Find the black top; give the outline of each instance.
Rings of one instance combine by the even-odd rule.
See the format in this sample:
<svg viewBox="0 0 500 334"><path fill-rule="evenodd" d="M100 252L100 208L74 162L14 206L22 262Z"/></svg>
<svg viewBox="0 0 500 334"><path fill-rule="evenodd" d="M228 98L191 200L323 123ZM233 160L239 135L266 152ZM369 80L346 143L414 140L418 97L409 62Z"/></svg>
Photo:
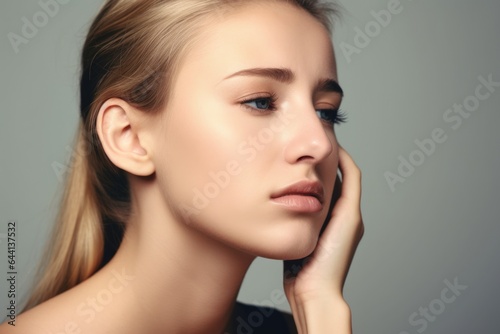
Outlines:
<svg viewBox="0 0 500 334"><path fill-rule="evenodd" d="M230 322L224 334L297 334L297 332L292 315L288 313L280 311L274 308L264 307L259 307L236 302L231 318Z"/></svg>

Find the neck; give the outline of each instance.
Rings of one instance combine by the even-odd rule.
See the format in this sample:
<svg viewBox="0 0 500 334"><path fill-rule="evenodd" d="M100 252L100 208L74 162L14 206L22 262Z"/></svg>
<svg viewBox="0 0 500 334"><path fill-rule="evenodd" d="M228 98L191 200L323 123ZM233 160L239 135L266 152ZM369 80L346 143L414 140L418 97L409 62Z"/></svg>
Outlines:
<svg viewBox="0 0 500 334"><path fill-rule="evenodd" d="M133 303L123 303L119 307L126 308L121 314L133 314L133 319L137 319L134 326L142 332L149 333L222 333L229 317L243 279L254 257L231 248L200 232L193 227L177 220L170 214L161 197L153 188L144 191L140 194L141 202L134 206L132 218L127 222L126 231L121 245L117 253L103 271L126 273L130 278L129 300Z"/></svg>

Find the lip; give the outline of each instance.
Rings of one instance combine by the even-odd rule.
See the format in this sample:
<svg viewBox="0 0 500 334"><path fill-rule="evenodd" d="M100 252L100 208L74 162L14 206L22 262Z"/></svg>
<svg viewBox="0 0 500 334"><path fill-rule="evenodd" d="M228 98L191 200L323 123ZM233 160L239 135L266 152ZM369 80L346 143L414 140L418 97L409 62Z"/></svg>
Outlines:
<svg viewBox="0 0 500 334"><path fill-rule="evenodd" d="M273 202L285 207L287 209L297 212L317 212L323 210L324 194L324 190L320 182L304 180L298 182L272 193L270 197Z"/></svg>

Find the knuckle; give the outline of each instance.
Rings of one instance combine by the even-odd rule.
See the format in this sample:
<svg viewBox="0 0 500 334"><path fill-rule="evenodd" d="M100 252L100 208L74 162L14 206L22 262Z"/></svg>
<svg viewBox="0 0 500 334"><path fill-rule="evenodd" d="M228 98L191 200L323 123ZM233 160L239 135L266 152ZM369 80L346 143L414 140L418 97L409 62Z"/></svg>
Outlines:
<svg viewBox="0 0 500 334"><path fill-rule="evenodd" d="M349 171L354 176L359 179L361 179L362 173L362 172L359 166L355 163L353 163L352 166Z"/></svg>
<svg viewBox="0 0 500 334"><path fill-rule="evenodd" d="M365 233L365 225L361 217L361 215L360 214L357 220L356 232L360 240L362 238Z"/></svg>
<svg viewBox="0 0 500 334"><path fill-rule="evenodd" d="M362 221L359 227L359 235L360 239L364 236L365 232L365 226L363 222Z"/></svg>
<svg viewBox="0 0 500 334"><path fill-rule="evenodd" d="M362 175L362 172L360 168L358 167L360 166L355 165L355 166L354 170L358 178L361 179Z"/></svg>

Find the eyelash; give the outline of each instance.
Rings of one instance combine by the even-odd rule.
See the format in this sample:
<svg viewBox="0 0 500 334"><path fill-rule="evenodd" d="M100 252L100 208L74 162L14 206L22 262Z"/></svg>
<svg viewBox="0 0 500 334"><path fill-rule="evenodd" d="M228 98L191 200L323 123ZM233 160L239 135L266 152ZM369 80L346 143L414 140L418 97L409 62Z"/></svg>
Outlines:
<svg viewBox="0 0 500 334"><path fill-rule="evenodd" d="M343 110L339 109L317 109L316 112L324 112L328 113L328 119L325 119L328 123L335 124L339 125L347 122L347 115Z"/></svg>
<svg viewBox="0 0 500 334"><path fill-rule="evenodd" d="M274 93L266 96L256 97L240 102L241 106L242 106L254 112L262 113L266 113L270 111L274 111L277 109L276 106L277 97ZM347 115L343 110L339 109L335 109L316 109L316 113L326 113L327 116L321 119L330 124L341 124L347 122ZM257 103L259 102L266 102L270 105L267 108L263 109L256 108L248 105L248 104L253 103Z"/></svg>
<svg viewBox="0 0 500 334"><path fill-rule="evenodd" d="M276 106L277 97L275 93L271 94L266 95L253 97L249 99L242 101L241 104L242 106L251 110L251 111L255 111L261 113L265 113L262 111L274 111L277 109ZM269 107L265 109L261 109L249 106L248 104L251 103L261 102L263 101L267 102L269 103Z"/></svg>

